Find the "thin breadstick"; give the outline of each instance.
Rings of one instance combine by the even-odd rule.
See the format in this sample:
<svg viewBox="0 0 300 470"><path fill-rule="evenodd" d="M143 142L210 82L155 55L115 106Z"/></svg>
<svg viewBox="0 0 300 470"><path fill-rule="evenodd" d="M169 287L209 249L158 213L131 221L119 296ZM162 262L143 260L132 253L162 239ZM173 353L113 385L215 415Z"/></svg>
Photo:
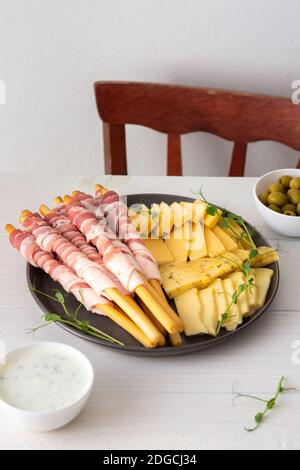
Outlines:
<svg viewBox="0 0 300 470"><path fill-rule="evenodd" d="M174 347L178 347L182 346L182 339L180 334L179 333L175 333L173 334L169 334L169 338L171 343ZM164 300L166 300L164 293L158 280L154 279L150 280L150 282L152 286L162 298Z"/></svg>
<svg viewBox="0 0 300 470"><path fill-rule="evenodd" d="M114 308L113 306L104 304L100 304L95 307L106 316L108 317L120 326L135 338L142 344L147 348L153 348L157 345L150 341L138 327L125 315Z"/></svg>
<svg viewBox="0 0 300 470"><path fill-rule="evenodd" d="M165 329L162 325L156 318L144 303L140 298L138 298L138 302L143 310L154 324L155 324L160 333L165 336L167 335L167 331Z"/></svg>

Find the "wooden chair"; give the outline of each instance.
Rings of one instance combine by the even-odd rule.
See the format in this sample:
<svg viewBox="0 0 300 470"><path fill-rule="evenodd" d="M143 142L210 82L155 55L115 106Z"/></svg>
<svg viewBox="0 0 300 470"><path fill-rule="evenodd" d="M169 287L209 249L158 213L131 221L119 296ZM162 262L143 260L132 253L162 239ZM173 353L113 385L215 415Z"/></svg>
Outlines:
<svg viewBox="0 0 300 470"><path fill-rule="evenodd" d="M229 176L243 176L246 160L247 143L268 140L280 142L296 150L300 150L300 108L287 98L214 89L161 84L126 82L96 82L94 86L98 111L103 122L104 140L105 170L106 174L127 175L125 124L134 124L148 127L168 135L167 175L182 175L181 146L180 135L200 131L211 133L234 142Z"/></svg>

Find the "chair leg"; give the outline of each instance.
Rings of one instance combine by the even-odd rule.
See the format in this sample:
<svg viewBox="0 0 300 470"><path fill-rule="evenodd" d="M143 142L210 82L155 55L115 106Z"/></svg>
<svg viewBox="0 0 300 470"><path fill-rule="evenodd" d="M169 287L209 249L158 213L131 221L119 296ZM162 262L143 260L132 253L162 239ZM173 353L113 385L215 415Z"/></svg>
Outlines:
<svg viewBox="0 0 300 470"><path fill-rule="evenodd" d="M232 156L230 169L229 176L234 177L239 177L244 176L244 175L246 160L247 143L239 142L235 142L233 151Z"/></svg>

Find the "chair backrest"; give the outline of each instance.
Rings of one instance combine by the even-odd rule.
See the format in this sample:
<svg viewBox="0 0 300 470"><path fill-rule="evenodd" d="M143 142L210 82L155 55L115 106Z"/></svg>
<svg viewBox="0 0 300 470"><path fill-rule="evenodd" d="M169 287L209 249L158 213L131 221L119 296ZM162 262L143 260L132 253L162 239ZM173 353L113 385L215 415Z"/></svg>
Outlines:
<svg viewBox="0 0 300 470"><path fill-rule="evenodd" d="M132 82L96 82L94 86L98 111L104 127L104 139L105 173L110 174L127 174L125 124L134 124L148 127L168 135L168 146L167 175L182 175L180 135L200 131L216 135L234 143L230 172L230 176L243 176L245 167L247 144L251 142L270 140L282 143L296 150L300 150L300 106L294 105L290 99L265 95L230 91L216 89L160 84Z"/></svg>

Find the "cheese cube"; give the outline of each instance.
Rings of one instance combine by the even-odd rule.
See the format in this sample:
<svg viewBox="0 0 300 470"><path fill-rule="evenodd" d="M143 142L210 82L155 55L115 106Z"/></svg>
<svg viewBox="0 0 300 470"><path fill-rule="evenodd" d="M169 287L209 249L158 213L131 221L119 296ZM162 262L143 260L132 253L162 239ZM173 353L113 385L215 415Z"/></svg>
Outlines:
<svg viewBox="0 0 300 470"><path fill-rule="evenodd" d="M164 241L160 239L145 239L143 241L145 245L153 255L156 260L158 265L160 266L169 263L173 261L173 257Z"/></svg>
<svg viewBox="0 0 300 470"><path fill-rule="evenodd" d="M190 224L188 223L178 227L174 227L169 236L170 237L165 239L165 242L171 252L173 257L176 262L186 262L188 257L189 252Z"/></svg>
<svg viewBox="0 0 300 470"><path fill-rule="evenodd" d="M193 288L180 295L175 298L175 302L177 311L183 323L184 327L184 331L187 336L190 336L200 334L206 334L207 330L201 319L202 313L202 308L197 289Z"/></svg>
<svg viewBox="0 0 300 470"><path fill-rule="evenodd" d="M216 337L216 333L218 322L218 316L217 307L215 302L214 291L212 287L207 288L199 291L199 297L201 302L202 310L202 320L209 334Z"/></svg>
<svg viewBox="0 0 300 470"><path fill-rule="evenodd" d="M223 254L227 251L226 250L224 246L218 238L209 228L205 226L204 229L204 233L206 244L207 253L209 257L214 258Z"/></svg>
<svg viewBox="0 0 300 470"><path fill-rule="evenodd" d="M234 251L238 249L238 245L237 244L222 228L217 225L212 230L215 235L216 235L223 245L225 247L226 251Z"/></svg>

